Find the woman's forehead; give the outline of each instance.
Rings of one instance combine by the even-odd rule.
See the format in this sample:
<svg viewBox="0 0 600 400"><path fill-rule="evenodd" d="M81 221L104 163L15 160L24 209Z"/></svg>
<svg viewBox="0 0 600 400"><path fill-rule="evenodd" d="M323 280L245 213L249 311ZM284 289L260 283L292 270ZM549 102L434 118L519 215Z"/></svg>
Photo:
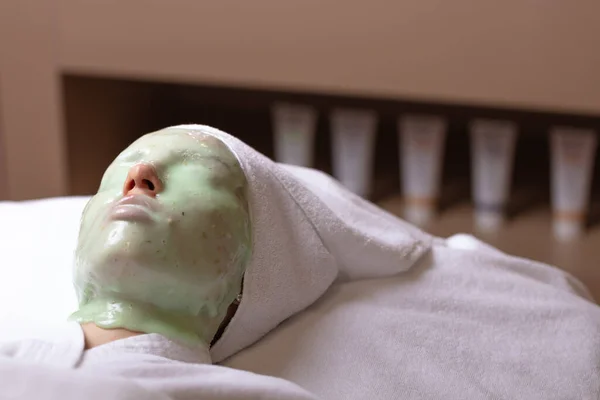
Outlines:
<svg viewBox="0 0 600 400"><path fill-rule="evenodd" d="M135 143L158 142L164 142L176 144L191 145L194 143L202 145L202 147L227 148L227 146L219 139L212 135L196 130L192 130L180 128L167 128L147 134L138 139Z"/></svg>
<svg viewBox="0 0 600 400"><path fill-rule="evenodd" d="M190 130L181 128L169 128L147 134L141 137L131 144L123 153L123 155L134 152L148 153L148 151L156 150L166 152L192 152L207 153L225 158L235 158L230 149L219 139L209 134L199 131Z"/></svg>

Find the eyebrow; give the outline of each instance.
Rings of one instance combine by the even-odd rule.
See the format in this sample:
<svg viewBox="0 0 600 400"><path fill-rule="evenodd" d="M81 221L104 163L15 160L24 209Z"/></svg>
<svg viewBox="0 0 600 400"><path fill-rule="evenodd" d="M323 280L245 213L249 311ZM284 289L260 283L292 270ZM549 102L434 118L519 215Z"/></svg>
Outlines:
<svg viewBox="0 0 600 400"><path fill-rule="evenodd" d="M201 156L197 156L192 159L196 161L210 160L215 161L223 166L227 168L228 172L232 174L236 172L231 164L226 162L219 157L214 155L203 155ZM182 162L185 158L183 153L178 152L171 152L168 157L178 162ZM158 168L164 168L164 161L157 161L153 164ZM206 167L210 168L209 166Z"/></svg>
<svg viewBox="0 0 600 400"><path fill-rule="evenodd" d="M142 150L136 150L122 156L121 161L129 163L137 163L142 161L141 159L147 154ZM212 160L217 162L226 167L230 173L235 173L235 171L232 164L228 163L221 158L217 156L212 154L204 155L196 157L197 160ZM174 159L179 161L183 159L185 155L187 149L180 149L184 151L180 151L174 150L169 152L167 159ZM153 162L159 168L163 166L164 162ZM152 163L152 160L148 160L148 162Z"/></svg>

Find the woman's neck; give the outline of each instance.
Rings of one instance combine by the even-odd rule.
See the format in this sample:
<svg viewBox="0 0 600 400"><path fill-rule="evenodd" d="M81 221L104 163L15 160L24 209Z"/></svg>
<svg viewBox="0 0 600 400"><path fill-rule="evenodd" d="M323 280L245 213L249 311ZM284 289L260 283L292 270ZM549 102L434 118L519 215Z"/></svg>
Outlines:
<svg viewBox="0 0 600 400"><path fill-rule="evenodd" d="M102 345L118 340L143 334L140 332L136 332L121 328L107 329L99 327L94 323L85 323L81 325L85 339L85 349L87 350Z"/></svg>
<svg viewBox="0 0 600 400"><path fill-rule="evenodd" d="M149 333L155 333L190 346L195 346L201 344L207 345L217 328L210 325L216 324L215 320L208 320L199 316L195 317L162 310L152 305L120 300L115 298L97 298L79 307L68 319L79 323L84 329L84 333L89 336L90 348L102 344L132 336Z"/></svg>
<svg viewBox="0 0 600 400"><path fill-rule="evenodd" d="M150 354L172 360L189 363L202 364L212 364L209 348L203 345L189 346L169 339L161 335L147 335L148 339L138 335L146 335L143 333L137 332L122 328L115 328L109 329L100 327L93 323L84 323L80 325L84 334L85 342L85 350L90 350L96 348L102 349L105 344L110 346L110 342L121 341L125 343L119 344L117 348L111 350L119 352L125 351L131 354ZM92 359L98 355L89 355ZM128 341L128 339L133 339L133 341Z"/></svg>

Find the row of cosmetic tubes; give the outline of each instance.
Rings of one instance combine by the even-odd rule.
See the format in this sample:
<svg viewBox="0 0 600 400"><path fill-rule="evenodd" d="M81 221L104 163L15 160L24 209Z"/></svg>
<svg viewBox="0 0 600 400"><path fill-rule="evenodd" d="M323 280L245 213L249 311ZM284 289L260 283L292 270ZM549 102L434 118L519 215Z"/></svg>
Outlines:
<svg viewBox="0 0 600 400"><path fill-rule="evenodd" d="M442 117L423 115L404 115L397 120L401 158L401 186L404 197L404 218L417 225L427 225L434 217L440 190L446 129L446 122ZM555 127L550 131L551 149L551 194L554 234L558 239L569 240L577 237L583 232L588 209L597 139L595 131L565 127ZM509 198L518 126L511 121L476 119L470 123L472 154L472 195L475 207L475 221L479 229L490 231L497 230L505 220L505 209ZM367 197L370 191L377 122L377 113L368 110L336 109L330 115L333 154L332 159L333 175L346 187L360 196ZM311 167L317 118L317 111L310 106L282 103L277 103L272 108L274 132L275 158L278 162Z"/></svg>

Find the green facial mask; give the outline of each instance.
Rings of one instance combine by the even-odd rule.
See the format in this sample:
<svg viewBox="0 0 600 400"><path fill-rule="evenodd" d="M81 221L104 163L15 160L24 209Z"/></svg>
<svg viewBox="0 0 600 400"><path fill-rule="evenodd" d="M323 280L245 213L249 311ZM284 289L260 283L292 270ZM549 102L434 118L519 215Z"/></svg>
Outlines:
<svg viewBox="0 0 600 400"><path fill-rule="evenodd" d="M170 128L141 137L120 154L105 172L99 191L88 203L83 213L74 269L74 283L79 301L79 308L70 318L81 323L92 322L103 328L124 328L134 331L159 334L190 344L209 344L225 316L229 306L240 292L245 265L251 253L250 220L246 195L247 182L238 161L225 144L212 136L179 128ZM126 179L131 169L140 165L151 165L162 185L154 197L137 194L128 197ZM131 199L133 204L124 204Z"/></svg>

